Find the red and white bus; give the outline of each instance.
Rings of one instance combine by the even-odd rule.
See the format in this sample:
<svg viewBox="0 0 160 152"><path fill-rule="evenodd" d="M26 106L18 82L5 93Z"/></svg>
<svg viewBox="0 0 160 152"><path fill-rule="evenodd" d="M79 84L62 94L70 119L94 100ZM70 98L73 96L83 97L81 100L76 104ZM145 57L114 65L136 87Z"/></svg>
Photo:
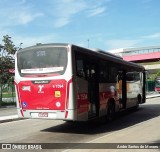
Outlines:
<svg viewBox="0 0 160 152"><path fill-rule="evenodd" d="M99 50L93 50L69 44L63 44L41 44L23 49L19 50L16 54L15 69L15 81L17 100L17 108L19 117L30 118L58 119L68 121L87 121L99 117L104 116L108 119L112 119L115 113L132 107L138 107L138 105L145 102L145 70L142 66L129 62L125 61L121 58L109 53Z"/></svg>

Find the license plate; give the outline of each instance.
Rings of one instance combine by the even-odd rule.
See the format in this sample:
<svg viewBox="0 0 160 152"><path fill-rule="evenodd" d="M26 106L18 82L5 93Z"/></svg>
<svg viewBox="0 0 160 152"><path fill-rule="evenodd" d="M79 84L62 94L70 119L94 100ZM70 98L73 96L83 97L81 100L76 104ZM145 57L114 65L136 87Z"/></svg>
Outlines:
<svg viewBox="0 0 160 152"><path fill-rule="evenodd" d="M39 115L37 116L42 117L48 117L48 113L46 112L42 112L37 114Z"/></svg>

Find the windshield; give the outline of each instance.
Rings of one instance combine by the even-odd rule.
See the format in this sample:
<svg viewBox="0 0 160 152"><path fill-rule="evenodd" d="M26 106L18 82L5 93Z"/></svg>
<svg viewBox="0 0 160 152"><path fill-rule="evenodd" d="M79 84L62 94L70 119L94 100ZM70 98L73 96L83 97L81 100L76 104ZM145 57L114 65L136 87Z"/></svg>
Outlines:
<svg viewBox="0 0 160 152"><path fill-rule="evenodd" d="M29 49L28 51L26 50L18 53L18 57L17 61L18 65L18 70L21 76L33 75L46 74L64 74L67 64L67 48L61 47L36 47L38 48Z"/></svg>

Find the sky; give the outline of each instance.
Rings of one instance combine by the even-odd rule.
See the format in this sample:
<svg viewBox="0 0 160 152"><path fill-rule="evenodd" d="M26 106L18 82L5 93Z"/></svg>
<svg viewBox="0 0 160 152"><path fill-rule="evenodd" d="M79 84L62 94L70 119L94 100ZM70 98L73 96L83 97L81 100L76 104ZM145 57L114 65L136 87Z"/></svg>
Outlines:
<svg viewBox="0 0 160 152"><path fill-rule="evenodd" d="M121 48L143 47L160 45L160 0L1 0L0 7L0 44L2 44L2 39L4 35L9 35L12 39L13 43L18 47L22 43L21 47L24 48L33 45L37 43L69 43L78 45L84 47L95 48L99 48L103 50L109 50Z"/></svg>

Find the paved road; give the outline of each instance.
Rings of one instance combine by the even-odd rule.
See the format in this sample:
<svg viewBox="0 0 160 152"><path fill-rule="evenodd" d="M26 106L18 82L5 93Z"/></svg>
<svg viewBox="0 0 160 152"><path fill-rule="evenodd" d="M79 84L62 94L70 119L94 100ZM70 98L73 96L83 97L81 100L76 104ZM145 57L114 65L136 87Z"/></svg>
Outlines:
<svg viewBox="0 0 160 152"><path fill-rule="evenodd" d="M0 124L0 143L59 143L76 143L99 142L112 142L110 143L117 142L146 142L146 141L151 142L155 142L160 143L160 101L160 97L158 98L147 99L146 104L140 106L139 110L130 112L123 113L118 116L116 120L110 123L105 123L101 121L95 121L84 123L67 123L63 121L39 120L23 120L4 123ZM58 149L60 150L55 151L62 151L62 149ZM126 132L126 136L124 135Z"/></svg>

